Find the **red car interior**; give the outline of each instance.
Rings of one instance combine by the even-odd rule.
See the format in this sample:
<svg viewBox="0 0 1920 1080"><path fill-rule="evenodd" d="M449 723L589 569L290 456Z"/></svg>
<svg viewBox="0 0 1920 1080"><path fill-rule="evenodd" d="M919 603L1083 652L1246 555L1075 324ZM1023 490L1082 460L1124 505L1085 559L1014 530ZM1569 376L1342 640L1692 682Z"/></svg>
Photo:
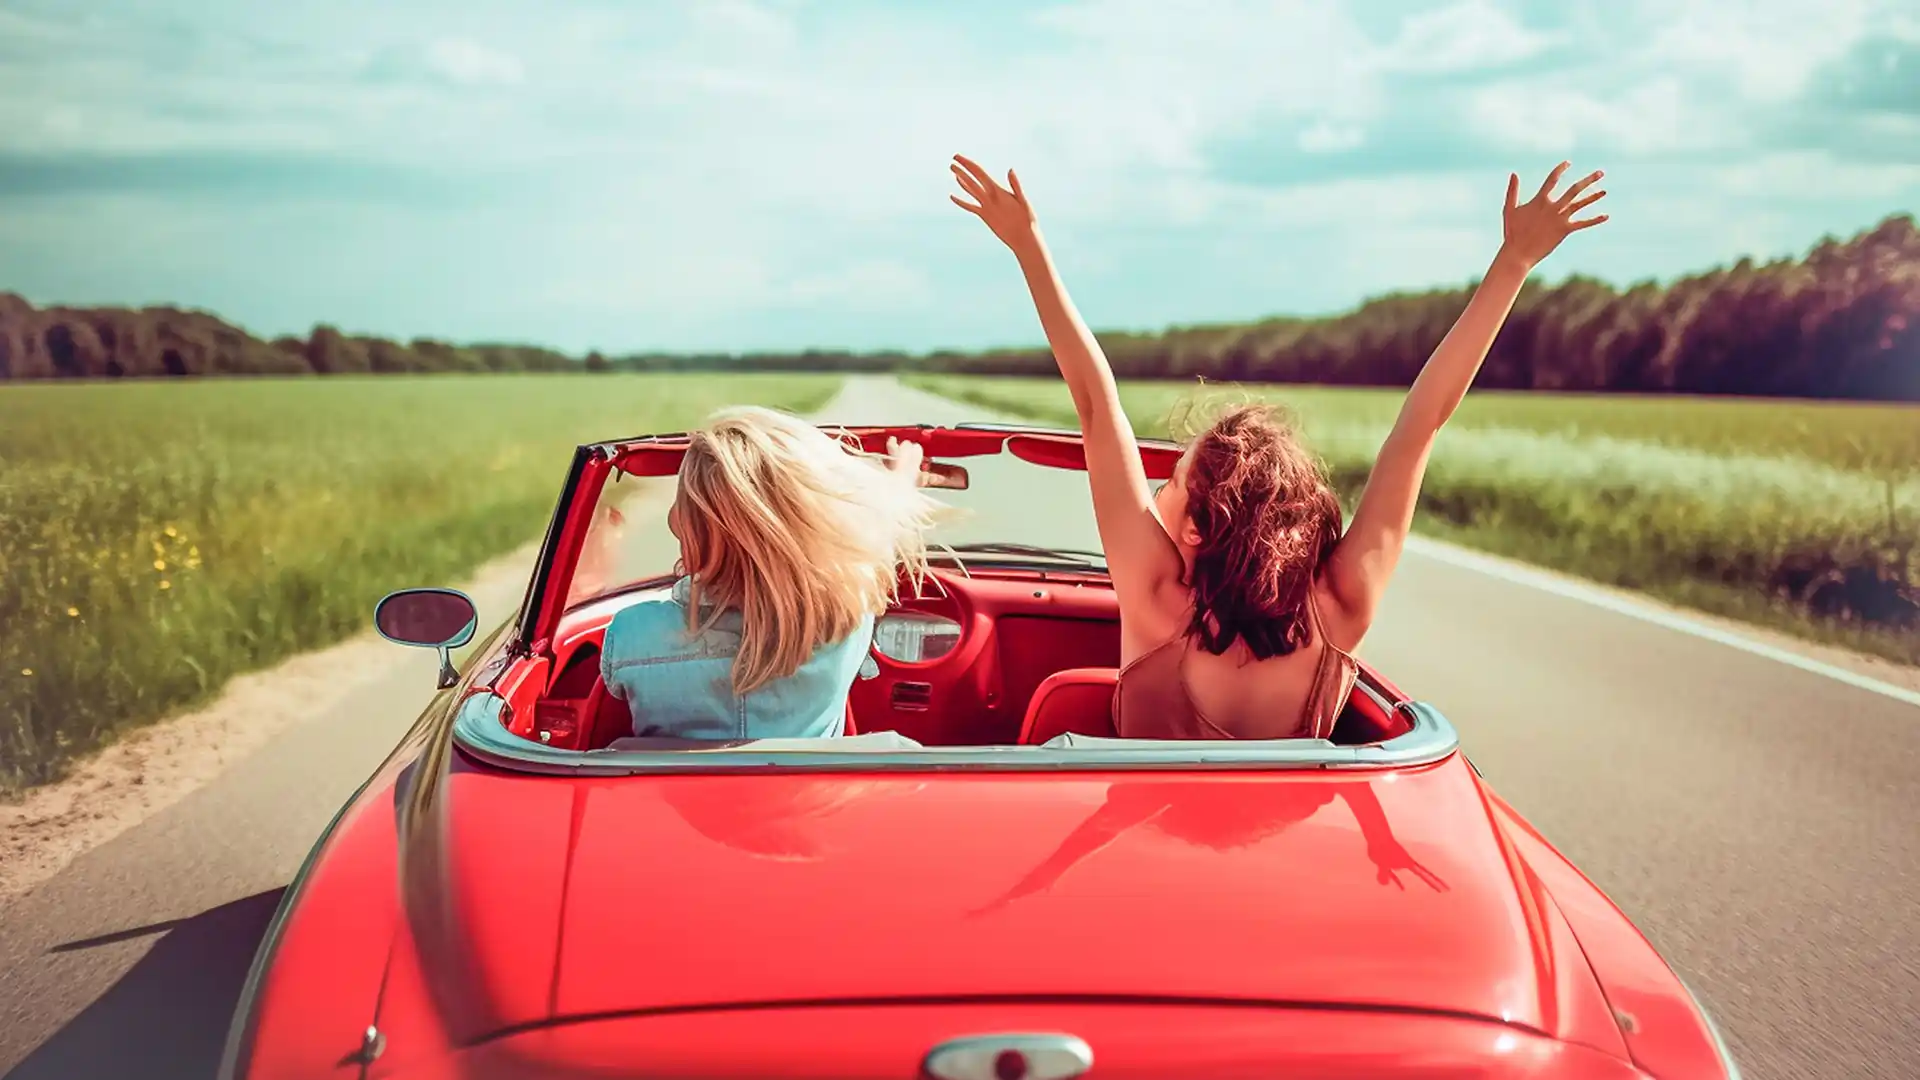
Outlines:
<svg viewBox="0 0 1920 1080"><path fill-rule="evenodd" d="M846 733L895 731L927 746L1041 744L1063 733L1112 737L1111 706L1119 655L1118 611L1105 574L970 567L964 572L935 569L917 592L906 587L896 609L950 618L960 625L958 644L944 655L924 663L903 663L875 653L879 676L855 681L850 694ZM523 681L509 714L508 726L516 735L556 747L577 750L601 749L631 732L632 720L625 703L607 694L599 672L600 644L607 624L619 606L618 597L593 603L566 615L554 640L555 678L541 695L536 680ZM1375 743L1407 731L1406 719L1370 694L1357 690L1337 726L1332 741L1343 744Z"/></svg>
<svg viewBox="0 0 1920 1080"><path fill-rule="evenodd" d="M1111 718L1112 703L1119 672L1111 667L1062 669L1045 678L1035 690L1028 703L1018 740L1021 745L1040 745L1057 736L1068 733L1106 737L1117 736Z"/></svg>

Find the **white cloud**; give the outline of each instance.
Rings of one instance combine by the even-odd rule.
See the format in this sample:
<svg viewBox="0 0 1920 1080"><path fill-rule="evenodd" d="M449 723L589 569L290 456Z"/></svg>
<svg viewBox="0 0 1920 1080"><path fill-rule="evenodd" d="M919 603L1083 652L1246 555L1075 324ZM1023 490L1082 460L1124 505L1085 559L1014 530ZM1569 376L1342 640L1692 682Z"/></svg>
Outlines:
<svg viewBox="0 0 1920 1080"><path fill-rule="evenodd" d="M797 31L790 16L772 6L745 0L700 0L691 10L696 25L739 44L788 46L797 42Z"/></svg>
<svg viewBox="0 0 1920 1080"><path fill-rule="evenodd" d="M1726 78L1750 104L1774 104L1790 100L1804 90L1813 71L1841 56L1862 37L1880 5L1873 0L1745 0L1739 4L1721 0L1687 0L1681 3L1661 2L1650 20L1654 29L1642 59L1646 65L1667 70Z"/></svg>
<svg viewBox="0 0 1920 1080"><path fill-rule="evenodd" d="M442 39L431 42L426 48L424 60L428 70L453 83L465 86L493 84L518 84L524 77L524 67L520 59L513 55L472 41L460 39Z"/></svg>
<svg viewBox="0 0 1920 1080"><path fill-rule="evenodd" d="M1296 145L1303 151L1310 153L1325 153L1345 151L1355 149L1364 144L1366 137L1365 130L1357 125L1336 123L1321 120L1302 130L1296 140Z"/></svg>
<svg viewBox="0 0 1920 1080"><path fill-rule="evenodd" d="M1765 153L1743 161L1720 164L1699 170L1700 190L1707 199L1739 199L1748 203L1763 202L1785 195L1796 200L1831 197L1884 203L1891 211L1920 191L1920 165L1900 163L1860 164L1838 163L1829 154L1807 151Z"/></svg>
<svg viewBox="0 0 1920 1080"><path fill-rule="evenodd" d="M1439 221L1470 224L1484 235L1497 235L1501 202L1504 197L1504 176L1490 170L1483 175L1460 174L1432 177L1419 175L1348 178L1296 185L1281 190L1223 185L1218 194L1232 219L1263 225L1291 228L1327 227L1394 234L1415 223Z"/></svg>
<svg viewBox="0 0 1920 1080"><path fill-rule="evenodd" d="M1744 133L1733 119L1714 106L1691 95L1683 82L1670 76L1653 78L1609 94L1574 85L1544 85L1529 80L1498 83L1473 91L1467 101L1470 128L1494 145L1528 153L1562 155L1575 153L1648 155L1674 151L1696 152L1736 144Z"/></svg>
<svg viewBox="0 0 1920 1080"><path fill-rule="evenodd" d="M1634 157L1642 159L1720 157L1767 152L1808 101L1814 82L1871 35L1899 32L1888 0L1642 0L1611 13L1618 38L1614 49L1583 57L1564 69L1498 79L1466 90L1461 111L1470 131L1492 147L1544 153Z"/></svg>
<svg viewBox="0 0 1920 1080"><path fill-rule="evenodd" d="M225 0L174 0L191 41L165 39L161 20L32 17L0 8L0 152L318 152L476 177L524 172L528 186L488 195L500 220L483 226L437 204L356 232L363 277L332 295L385 291L395 307L426 303L458 273L465 307L567 320L629 320L642 337L665 325L719 335L767 312L865 320L883 309L934 313L979 303L946 279L1007 271L990 237L948 204L947 157L965 151L999 173L1015 165L1073 265L1113 281L1241 276L1260 283L1270 311L1391 285L1459 279L1494 236L1505 170L1546 167L1563 154L1608 170L1621 211L1607 232L1662 240L1630 223L1687 219L1689 244L1706 244L1716 227L1757 242L1815 229L1807 212L1768 206L1903 199L1878 180L1783 163L1771 196L1760 179L1676 164L1674 174L1700 178L1634 194L1635 171L1612 159L1685 162L1705 154L1760 153L1769 122L1874 23L1869 0L1648 0L1607 12L1607 35L1541 30L1494 0L1432 4L1383 33L1356 23L1351 6L1310 0L1079 0L993 12L946 5L882 5L866 10L774 0L680 0L674 4L420 0L374 22ZM1276 191L1219 182L1214 172L1227 141L1273 147L1271 175L1321 176L1351 160L1395 177L1318 179ZM422 254L478 236L464 264L421 282ZM183 256L154 255L155 289L193 289ZM1393 140L1427 112L1439 119L1426 144L1403 151ZM1513 69L1565 44L1566 70ZM1738 191L1744 217L1713 200L1708 183ZM1197 266L1195 253L1220 249L1241 261ZM1502 68L1498 82L1475 84L1474 72Z"/></svg>
<svg viewBox="0 0 1920 1080"><path fill-rule="evenodd" d="M522 14L414 45L390 28L385 45L352 31L302 42L307 68L289 76L285 57L235 55L218 69L182 71L162 55L77 74L84 61L12 82L0 71L0 121L0 146L38 138L42 149L148 151L220 148L326 150L401 161L520 165L563 154L589 167L627 168L659 197L720 201L739 191L774 205L829 207L835 214L877 220L941 206L948 155L968 151L998 166L1018 164L1052 190L1082 193L1058 213L1091 218L1159 202L1152 188L1168 175L1202 168L1209 141L1280 116L1316 117L1333 132L1367 120L1383 100L1376 77L1345 61L1369 48L1363 36L1335 7L1298 0L1282 4L1221 0L1194 14L1150 0L1085 0L1044 10L1011 43L970 36L970 20L889 14L802 39L785 6L740 0L686 4L687 21L629 19L625 37L605 19ZM514 100L462 93L478 86L527 84ZM412 70L450 83L448 93L392 76ZM211 18L196 30L204 41L239 39ZM119 40L137 53L142 27L123 23ZM61 54L97 55L77 34ZM512 54L485 41L514 41Z"/></svg>
<svg viewBox="0 0 1920 1080"><path fill-rule="evenodd" d="M1394 70L1422 72L1460 72L1512 64L1536 55L1557 40L1555 36L1527 29L1506 11L1484 0L1466 0L1441 9L1414 13L1402 22L1399 35L1382 57L1382 65Z"/></svg>
<svg viewBox="0 0 1920 1080"><path fill-rule="evenodd" d="M47 47L61 42L64 37L62 22L25 12L0 8L0 41L37 47Z"/></svg>
<svg viewBox="0 0 1920 1080"><path fill-rule="evenodd" d="M680 53L651 80L710 92L698 102L704 123L730 132L727 148L704 148L738 164L737 177L765 186L763 169L777 168L779 179L763 197L782 204L827 206L844 221L908 220L948 212L946 161L954 152L966 152L997 172L1016 165L1053 221L1095 221L1128 214L1177 215L1169 184L1204 167L1209 143L1283 116L1319 117L1336 126L1367 118L1383 99L1375 76L1344 60L1367 48L1364 36L1335 6L1312 3L1253 3L1230 0L1179 10L1153 0L1082 0L1044 10L982 41L964 16L951 25L896 16L848 24L831 38L741 61L713 53Z"/></svg>

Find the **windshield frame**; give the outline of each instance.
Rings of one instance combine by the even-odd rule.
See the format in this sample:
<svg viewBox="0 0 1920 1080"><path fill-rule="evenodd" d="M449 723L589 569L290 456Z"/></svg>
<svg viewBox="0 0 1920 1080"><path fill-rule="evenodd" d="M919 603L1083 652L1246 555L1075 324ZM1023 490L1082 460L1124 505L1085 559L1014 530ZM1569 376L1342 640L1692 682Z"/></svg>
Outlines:
<svg viewBox="0 0 1920 1080"><path fill-rule="evenodd" d="M514 632L507 646L511 652L526 656L550 647L550 638L563 612L565 599L571 589L572 570L584 538L580 511L583 488L591 491L589 507L596 506L611 462L600 445L583 445L576 448L516 620Z"/></svg>

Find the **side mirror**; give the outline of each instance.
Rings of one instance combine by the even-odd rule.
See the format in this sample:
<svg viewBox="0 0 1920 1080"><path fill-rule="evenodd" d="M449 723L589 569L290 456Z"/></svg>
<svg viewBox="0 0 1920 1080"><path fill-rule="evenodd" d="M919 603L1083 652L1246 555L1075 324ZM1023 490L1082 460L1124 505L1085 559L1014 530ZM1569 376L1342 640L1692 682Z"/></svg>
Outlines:
<svg viewBox="0 0 1920 1080"><path fill-rule="evenodd" d="M969 474L964 466L938 462L923 462L919 486L949 490L967 490L969 486Z"/></svg>
<svg viewBox="0 0 1920 1080"><path fill-rule="evenodd" d="M448 652L470 642L478 629L478 612L471 599L459 591L449 589L423 588L397 591L383 598L376 606L374 616L376 630L387 640L404 645L437 649L440 660L439 689L446 689L456 684L459 677Z"/></svg>

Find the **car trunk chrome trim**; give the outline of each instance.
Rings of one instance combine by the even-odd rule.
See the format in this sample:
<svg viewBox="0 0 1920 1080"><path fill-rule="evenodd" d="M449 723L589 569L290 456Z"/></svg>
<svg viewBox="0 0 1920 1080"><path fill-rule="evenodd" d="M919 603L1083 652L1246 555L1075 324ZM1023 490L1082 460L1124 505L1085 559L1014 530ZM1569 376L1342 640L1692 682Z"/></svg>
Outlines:
<svg viewBox="0 0 1920 1080"><path fill-rule="evenodd" d="M1067 1034L996 1034L956 1038L937 1045L925 1058L921 1067L926 1075L941 1080L1071 1080L1086 1073L1093 1066L1093 1050L1083 1039Z"/></svg>
<svg viewBox="0 0 1920 1080"><path fill-rule="evenodd" d="M502 720L506 700L485 690L463 700L453 726L454 741L462 750L485 763L516 771L553 775L606 776L654 773L762 772L771 767L792 771L1067 771L1340 769L1420 766L1440 761L1458 750L1458 733L1438 710L1421 702L1401 706L1411 722L1410 731L1380 743L1344 747L1317 740L1208 741L1108 741L1094 747L968 746L859 750L837 745L839 739L820 738L818 748L757 749L750 743L704 749L575 751L538 744L508 732Z"/></svg>

